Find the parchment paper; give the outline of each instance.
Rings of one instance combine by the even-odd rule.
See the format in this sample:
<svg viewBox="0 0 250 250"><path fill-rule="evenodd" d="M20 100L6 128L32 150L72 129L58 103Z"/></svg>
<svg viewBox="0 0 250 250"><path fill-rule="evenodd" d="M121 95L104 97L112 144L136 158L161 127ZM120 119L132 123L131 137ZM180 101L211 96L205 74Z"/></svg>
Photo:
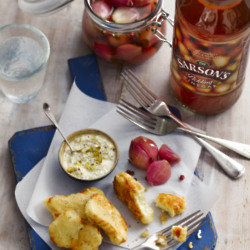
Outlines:
<svg viewBox="0 0 250 250"><path fill-rule="evenodd" d="M48 226L52 220L50 215L43 203L44 198L58 194L68 194L78 192L87 187L94 186L103 190L107 197L120 212L130 226L128 232L128 238L126 243L121 245L125 247L132 247L136 245L141 241L140 234L147 229L152 233L157 231L178 220L187 215L198 208L206 212L209 210L215 199L211 186L206 186L194 176L193 172L197 164L199 158L201 147L189 136L179 133L174 133L164 136L157 136L147 133L126 120L116 112L114 104L95 100L82 93L74 83L61 119L59 123L66 135L74 131L88 127L100 129L107 133L115 140L118 145L120 156L119 161L114 171L107 177L99 181L88 183L77 182L66 175L59 165L58 158L58 151L63 138L56 132L47 156L35 185L27 181L28 185L22 185L23 192L17 192L17 201L22 208L21 211L25 209L22 205L22 197L19 196L27 190L34 190L33 194L29 191L31 198L28 205L26 199L27 215L35 221L29 220L31 225L48 244L49 239L47 228L40 225ZM158 146L165 143L178 153L182 159L180 163L172 167L172 174L170 179L166 184L152 187L148 185L145 179L145 171L136 168L129 164L128 159L128 150L131 139L141 135L148 137L155 141ZM135 176L148 190L145 195L148 202L154 210L154 222L150 225L144 225L137 222L125 205L118 199L114 193L112 184L115 174L129 169L135 170ZM174 218L169 218L165 225L161 225L159 217L161 213L160 209L156 208L153 201L159 192L175 194L181 196L187 196L187 211L181 216ZM180 183L179 178L181 174L185 175L185 180ZM29 176L28 174L25 181Z"/></svg>

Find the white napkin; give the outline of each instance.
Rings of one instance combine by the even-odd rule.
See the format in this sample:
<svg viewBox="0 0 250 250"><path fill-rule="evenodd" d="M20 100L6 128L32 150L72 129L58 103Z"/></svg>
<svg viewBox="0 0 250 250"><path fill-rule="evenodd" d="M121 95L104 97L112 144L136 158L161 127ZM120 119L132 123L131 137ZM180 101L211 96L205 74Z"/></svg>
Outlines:
<svg viewBox="0 0 250 250"><path fill-rule="evenodd" d="M213 203L215 198L211 189L207 187L193 175L200 153L201 148L192 138L180 133L173 133L161 137L149 134L129 122L117 113L113 104L96 100L84 95L74 83L61 119L59 123L66 135L76 130L88 127L100 129L109 134L115 140L118 145L120 153L119 161L114 171L107 177L99 181L87 183L76 182L66 175L59 165L58 158L58 151L63 138L56 132L44 164L36 183L29 181L31 173L27 175L21 183L17 185L16 198L19 206L25 217L30 216L34 221L27 219L30 224L46 242L50 244L47 229L38 224L47 226L51 221L51 216L43 204L43 200L50 196L58 194L68 194L81 191L84 188L92 186L98 187L104 191L107 197L118 209L125 219L129 226L127 242L121 245L125 247L133 247L141 242L140 235L147 228L151 233L155 232L180 219L182 216L169 219L167 224L161 225L159 217L161 211L153 205L153 201L158 193L162 192L175 194L181 196L187 196L187 211L182 215L185 216L198 208L207 212ZM145 171L136 168L128 163L128 150L131 139L140 135L148 137L155 141L158 146L165 143L178 153L182 159L180 163L172 167L172 174L170 179L166 184L154 187L150 187L145 180ZM123 203L114 195L112 182L116 173L128 170L132 168L135 172L135 176L148 190L145 194L148 202L154 210L154 222L147 226L137 223L131 213ZM28 200L21 196L26 194L28 190L31 198L27 206ZM180 182L179 177L182 173L185 177L185 181ZM22 204L22 200L25 200L25 205ZM30 190L34 190L32 196ZM24 210L27 208L27 214Z"/></svg>

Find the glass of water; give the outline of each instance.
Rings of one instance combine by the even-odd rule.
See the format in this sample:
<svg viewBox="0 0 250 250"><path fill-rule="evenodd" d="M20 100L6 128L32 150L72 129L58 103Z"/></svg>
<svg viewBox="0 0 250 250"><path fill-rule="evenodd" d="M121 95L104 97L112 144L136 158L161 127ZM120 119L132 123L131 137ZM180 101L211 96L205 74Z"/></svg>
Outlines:
<svg viewBox="0 0 250 250"><path fill-rule="evenodd" d="M10 24L0 28L0 86L3 93L12 101L18 103L26 103L36 96L41 88L44 80L45 73L45 69L50 53L50 48L48 40L44 34L41 31L34 27L26 24Z"/></svg>

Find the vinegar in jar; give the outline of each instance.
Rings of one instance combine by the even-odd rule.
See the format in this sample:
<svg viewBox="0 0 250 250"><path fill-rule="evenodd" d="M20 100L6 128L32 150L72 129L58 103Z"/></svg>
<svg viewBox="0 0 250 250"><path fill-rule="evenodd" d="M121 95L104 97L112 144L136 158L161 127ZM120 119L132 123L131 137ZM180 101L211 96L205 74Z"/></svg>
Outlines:
<svg viewBox="0 0 250 250"><path fill-rule="evenodd" d="M173 48L171 68L171 77L170 81L173 92L176 97L181 103L195 112L206 115L219 113L233 105L241 94L244 81L250 42L250 9L248 0L176 0L175 33L173 43Z"/></svg>

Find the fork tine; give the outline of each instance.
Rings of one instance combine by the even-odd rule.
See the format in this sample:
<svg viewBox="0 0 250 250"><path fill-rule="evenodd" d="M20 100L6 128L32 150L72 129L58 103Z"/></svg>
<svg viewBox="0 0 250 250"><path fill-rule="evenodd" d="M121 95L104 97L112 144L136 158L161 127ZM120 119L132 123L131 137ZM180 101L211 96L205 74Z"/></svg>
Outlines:
<svg viewBox="0 0 250 250"><path fill-rule="evenodd" d="M152 123L153 121L155 125L157 121L157 117L154 115L137 107L126 101L125 101L122 97L119 102L119 103L124 105L125 106L133 112L135 112L139 115L145 119L151 121Z"/></svg>
<svg viewBox="0 0 250 250"><path fill-rule="evenodd" d="M129 114L124 113L124 111L122 111L118 109L117 108L117 112L121 115L126 119L133 123L139 127L140 127L145 130L151 133L153 133L153 129L145 125L140 122L136 121L133 117L132 119Z"/></svg>
<svg viewBox="0 0 250 250"><path fill-rule="evenodd" d="M196 217L190 219L184 223L181 224L181 226L187 226L188 228L188 229L192 227L193 227L193 225L197 222L197 218L198 220L202 215L203 217L203 213L198 214Z"/></svg>
<svg viewBox="0 0 250 250"><path fill-rule="evenodd" d="M196 230L193 230L196 228L205 217L204 218L203 214L199 214L199 216L198 217L194 217L196 218L190 222L188 222L184 224L176 224L174 225L187 226L188 234L189 235ZM165 232L164 234L168 237L170 236L171 232L171 230L169 230L167 234Z"/></svg>
<svg viewBox="0 0 250 250"><path fill-rule="evenodd" d="M160 234L164 234L168 231L171 230L172 226L177 225L182 225L182 223L186 223L184 222L188 221L193 218L197 216L197 215L202 211L198 210L197 211L186 217L172 225L171 225L168 227L156 233Z"/></svg>
<svg viewBox="0 0 250 250"><path fill-rule="evenodd" d="M138 112L131 107L126 105L126 104L120 102L119 105L120 110L122 110L128 114L130 114L130 115L138 120L139 120L146 125L147 125L153 129L155 127L156 123L156 121L151 119L148 117L143 116L141 112Z"/></svg>
<svg viewBox="0 0 250 250"><path fill-rule="evenodd" d="M171 231L172 227L178 225L183 226L187 226L188 228L188 230L192 230L195 226L199 225L200 222L204 219L203 217L200 219L201 216L203 216L203 212L202 214L200 210L197 211L185 218L179 221L174 224L173 224L167 228L160 231L160 234L164 234L167 238L170 238L171 234ZM170 245L173 240L172 240L169 243Z"/></svg>
<svg viewBox="0 0 250 250"><path fill-rule="evenodd" d="M174 246L180 243L181 242L179 242L174 239L170 239L172 240L168 241L167 246L168 247L164 249L169 249L169 248ZM205 224L205 222L201 223L203 224L197 224L197 226L191 231L192 230L188 231L188 236L195 232L196 230ZM201 222L204 218L203 218L199 221Z"/></svg>
<svg viewBox="0 0 250 250"><path fill-rule="evenodd" d="M151 100L156 100L160 98L152 92L140 79L136 76L132 70L127 68L127 69L124 70L125 73L129 75L129 74L135 79L133 80L137 82L137 86L141 85L139 86L143 87L144 93L147 93L147 96L151 98Z"/></svg>
<svg viewBox="0 0 250 250"><path fill-rule="evenodd" d="M126 111L127 110L122 109L122 107L118 105L117 108L117 112L125 118L131 122L142 128L147 131L151 133L155 133L153 128L149 126L143 121L137 117Z"/></svg>
<svg viewBox="0 0 250 250"><path fill-rule="evenodd" d="M123 77L125 84L125 86L126 88L133 97L141 106L146 107L144 106L149 106L150 104L143 99L142 95L138 89L132 86L131 85L129 81L123 73L121 73L122 78Z"/></svg>
<svg viewBox="0 0 250 250"><path fill-rule="evenodd" d="M131 249L136 250L141 249L145 247L153 249L159 248L156 249L163 249L168 249L179 244L180 244L180 242L170 238L170 236L171 232L169 231L173 226L178 225L188 225L188 236L191 234L205 223L204 221L201 225L200 223L205 217L201 211L197 209L197 211L177 222L171 225L167 228L157 232L148 237L144 242L137 246ZM167 244L165 247L161 248L160 247L156 246L156 244L155 240L157 239L158 235L162 235L161 234L165 235L167 239ZM168 235L164 233L168 231Z"/></svg>
<svg viewBox="0 0 250 250"><path fill-rule="evenodd" d="M157 96L151 92L150 91L142 82L133 72L133 71L129 69L125 69L124 72L130 80L130 84L133 83L133 84L137 89L141 91L141 92L144 96L146 98L151 101L151 103L155 101L157 98Z"/></svg>
<svg viewBox="0 0 250 250"><path fill-rule="evenodd" d="M189 218L187 222L183 222L179 224L178 222L175 224L171 226L171 227L175 225L187 226L188 231L187 234L188 236L194 232L205 223L204 221L201 225L200 223L204 220L205 216L204 217L203 213L199 213L200 211L199 212L198 210L198 215L193 218L194 217ZM172 239L168 241L167 248L164 249L167 249L176 245L180 243L174 239ZM168 238L172 237L171 236L171 231L164 235Z"/></svg>
<svg viewBox="0 0 250 250"><path fill-rule="evenodd" d="M154 96L150 95L149 95L148 91L144 89L145 87L141 81L135 76L131 70L130 71L124 70L121 74L122 77L126 80L126 84L130 86L133 91L137 93L140 97L142 99L148 104L146 105L151 105L155 102L156 98Z"/></svg>
<svg viewBox="0 0 250 250"><path fill-rule="evenodd" d="M137 92L137 94L141 96L141 98L144 98L145 102L149 103L147 104L152 104L155 100L156 99L151 96L152 95L148 95L147 91L144 91L144 85L137 81L140 79L134 77L135 75L133 73L131 74L132 71L128 71L124 70L121 74L126 80L127 84L129 84L133 89L133 90Z"/></svg>
<svg viewBox="0 0 250 250"><path fill-rule="evenodd" d="M151 129L154 129L154 125L149 121L145 120L141 117L138 117L137 114L133 113L135 112L129 112L131 111L121 105L118 106L120 107L118 107L120 111L124 112L126 115L130 117L130 119L134 119L133 120L138 122L145 126L147 126Z"/></svg>
<svg viewBox="0 0 250 250"><path fill-rule="evenodd" d="M188 231L188 235L192 234L194 232L200 227L206 223L204 221L201 225L200 223L204 220L205 217L203 217L200 219L192 225L190 225Z"/></svg>

